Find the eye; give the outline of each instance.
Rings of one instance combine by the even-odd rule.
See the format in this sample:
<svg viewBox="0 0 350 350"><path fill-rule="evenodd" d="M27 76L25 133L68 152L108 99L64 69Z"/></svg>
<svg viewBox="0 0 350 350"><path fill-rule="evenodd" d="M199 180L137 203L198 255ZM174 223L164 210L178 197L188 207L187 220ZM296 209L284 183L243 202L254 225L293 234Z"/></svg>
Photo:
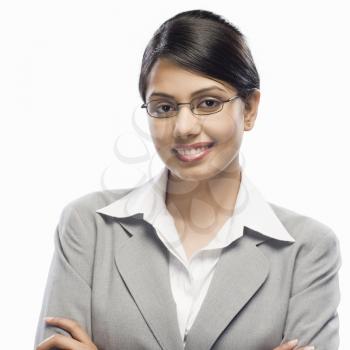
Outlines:
<svg viewBox="0 0 350 350"><path fill-rule="evenodd" d="M202 108L214 108L220 105L221 103L221 101L217 99L213 98L206 98L202 100L201 100L197 107Z"/></svg>
<svg viewBox="0 0 350 350"><path fill-rule="evenodd" d="M168 112L172 109L170 108L174 108L172 104L168 104L164 103L159 105L158 104L157 108L159 111L160 112Z"/></svg>
<svg viewBox="0 0 350 350"><path fill-rule="evenodd" d="M154 106L154 111L158 113L165 113L170 112L174 110L175 110L175 108L174 104L167 102L163 101L165 102L157 102Z"/></svg>

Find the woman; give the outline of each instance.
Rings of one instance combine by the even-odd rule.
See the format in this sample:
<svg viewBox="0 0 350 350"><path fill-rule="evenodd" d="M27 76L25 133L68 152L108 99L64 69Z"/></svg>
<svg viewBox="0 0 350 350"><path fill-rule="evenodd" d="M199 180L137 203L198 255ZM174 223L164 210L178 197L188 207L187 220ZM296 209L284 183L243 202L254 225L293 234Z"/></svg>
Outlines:
<svg viewBox="0 0 350 350"><path fill-rule="evenodd" d="M338 271L341 263L339 241L331 229L322 223L266 201L249 179L239 161L239 152L244 132L252 129L257 115L260 96L259 76L244 37L238 29L213 12L194 10L180 13L161 25L146 48L142 63L139 88L147 114L151 136L164 167L160 173L143 185L127 189L93 192L71 202L64 208L55 234L55 251L51 266L35 340L36 349L96 349L103 350L126 349L225 349L254 350L313 349L338 350L338 306L340 297L338 281ZM43 321L44 316L53 316L57 319Z"/></svg>

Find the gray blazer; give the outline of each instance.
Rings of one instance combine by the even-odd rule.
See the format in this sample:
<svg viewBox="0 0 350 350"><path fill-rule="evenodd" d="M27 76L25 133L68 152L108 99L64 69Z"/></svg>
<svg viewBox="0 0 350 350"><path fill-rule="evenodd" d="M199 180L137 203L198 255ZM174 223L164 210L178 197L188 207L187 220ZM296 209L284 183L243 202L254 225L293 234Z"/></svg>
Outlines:
<svg viewBox="0 0 350 350"><path fill-rule="evenodd" d="M63 208L55 233L55 249L50 267L37 327L34 348L47 337L56 333L71 335L60 328L44 325L43 316L56 316L74 319L85 329L100 350L179 350L184 349L177 322L176 306L172 296L168 272L168 251L156 234L152 225L142 219L142 213L119 219L94 211L109 204L127 193L129 189L92 192L73 200ZM272 238L246 227L243 236L224 249L207 293L197 317L187 336L185 350L271 350L282 342L296 338L300 340L299 345L313 344L317 350L337 350L339 345L339 322L337 310L340 299L338 273L341 263L339 240L332 230L325 224L277 205L268 203L296 242L285 242Z"/></svg>

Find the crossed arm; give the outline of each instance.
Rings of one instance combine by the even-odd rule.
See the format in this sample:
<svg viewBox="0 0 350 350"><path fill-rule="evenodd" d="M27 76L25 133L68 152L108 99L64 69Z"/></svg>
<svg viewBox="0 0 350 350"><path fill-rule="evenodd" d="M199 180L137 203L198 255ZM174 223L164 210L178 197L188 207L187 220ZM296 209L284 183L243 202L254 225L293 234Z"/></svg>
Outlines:
<svg viewBox="0 0 350 350"><path fill-rule="evenodd" d="M34 349L39 350L59 349L82 350L97 350L97 346L93 343L91 327L91 269L95 238L84 233L88 232L84 219L73 206L67 206L63 211L55 233L55 249L50 268L41 311L36 333ZM323 236L322 240L310 248L300 249L296 262L294 274L294 281L291 294L283 339L277 347L270 350L312 350L307 345L312 345L318 350L337 350L339 346L339 337L338 333L339 323L337 309L340 299L338 272L341 265L341 259L339 241L332 231ZM44 320L45 316L58 317L47 324ZM298 344L288 343L291 339L299 339Z"/></svg>
<svg viewBox="0 0 350 350"><path fill-rule="evenodd" d="M339 347L339 318L337 310L340 301L339 278L338 273L342 262L339 241L337 237L332 231L328 231L319 242L312 247L308 248L300 249L296 262L294 274L295 274L285 327L283 341L289 339L298 338L301 344L313 344L317 350L337 350Z"/></svg>

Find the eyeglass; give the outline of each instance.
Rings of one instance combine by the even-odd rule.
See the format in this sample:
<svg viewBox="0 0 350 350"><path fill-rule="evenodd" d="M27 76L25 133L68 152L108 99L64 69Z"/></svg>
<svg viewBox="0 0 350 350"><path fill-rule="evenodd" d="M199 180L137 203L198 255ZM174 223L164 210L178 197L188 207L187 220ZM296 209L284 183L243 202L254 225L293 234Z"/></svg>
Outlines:
<svg viewBox="0 0 350 350"><path fill-rule="evenodd" d="M167 101L163 99L155 100L150 101L141 105L141 108L146 108L147 112L151 117L158 118L167 118L171 117L176 116L179 110L178 106L181 105L189 104L192 113L196 115L208 115L220 112L223 108L224 104L233 100L240 97L236 95L224 101L218 98L214 97L200 97L194 98L191 102L187 103L177 103L174 101ZM206 103L203 104L202 102L209 102L209 105Z"/></svg>

